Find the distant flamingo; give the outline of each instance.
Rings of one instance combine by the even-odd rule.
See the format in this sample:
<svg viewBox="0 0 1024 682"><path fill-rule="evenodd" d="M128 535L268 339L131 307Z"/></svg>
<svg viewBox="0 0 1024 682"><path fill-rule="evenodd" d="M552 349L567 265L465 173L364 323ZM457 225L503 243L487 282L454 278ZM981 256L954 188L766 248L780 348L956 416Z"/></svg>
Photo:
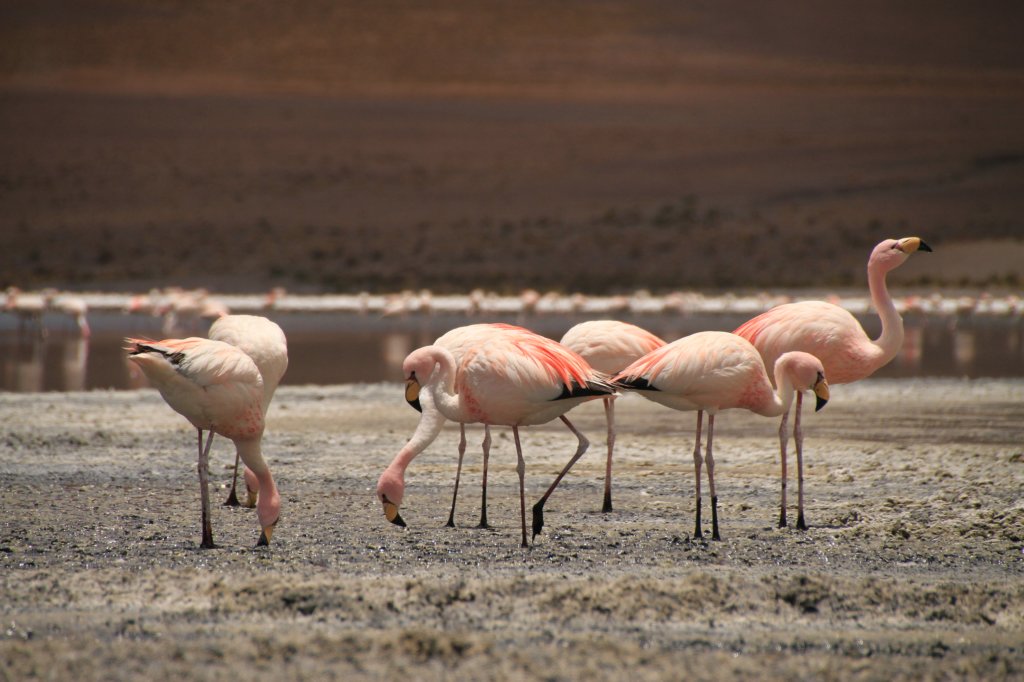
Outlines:
<svg viewBox="0 0 1024 682"><path fill-rule="evenodd" d="M211 326L208 335L210 339L228 343L242 350L255 362L263 380L262 412L265 417L277 387L288 366L288 355L286 338L280 326L265 317L249 315L222 315ZM250 470L246 469L245 474L248 496L246 507L255 507L260 483ZM236 490L237 472L240 454L237 450L230 492L224 504L228 506L239 506Z"/></svg>
<svg viewBox="0 0 1024 682"><path fill-rule="evenodd" d="M46 303L43 296L30 294L25 296L19 287L12 286L7 289L4 309L18 317L19 323L19 335L24 334L26 325L34 327L38 336L43 339L46 335L46 331L43 325L43 315L46 309Z"/></svg>
<svg viewBox="0 0 1024 682"><path fill-rule="evenodd" d="M589 442L564 415L581 402L612 393L614 389L580 357L556 342L518 327L506 326L506 332L465 353L458 364L450 351L440 346L427 346L413 351L402 365L407 379L406 398L416 404L424 388L431 404L423 404L424 415L413 437L399 452L378 480L377 496L383 505L385 516L393 523L404 526L399 510L404 492L404 472L412 460L436 438L445 418L462 423L480 422L489 425L511 425L517 452L521 510L522 546L527 547L525 500L525 464L519 437L519 427L545 423L558 417L578 439L577 451L533 508L533 536L543 529L543 506L563 477L587 449Z"/></svg>
<svg viewBox="0 0 1024 682"><path fill-rule="evenodd" d="M903 345L904 333L903 322L887 290L886 274L903 264L909 256L919 250L929 252L933 250L918 237L884 240L873 249L867 264L868 282L872 302L881 319L882 330L879 339L872 341L852 314L837 305L821 301L806 301L779 305L741 325L733 332L751 342L757 349L768 368L783 354L790 351L808 352L820 359L831 384L851 383L867 377L892 360ZM782 435L787 431L789 410L783 413L780 427L782 498L779 527L786 527L787 439ZM794 423L794 435L798 456L802 448L801 401L798 395ZM799 529L807 528L801 515L796 523Z"/></svg>
<svg viewBox="0 0 1024 682"><path fill-rule="evenodd" d="M640 392L644 397L676 410L697 412L696 444L694 450L696 509L694 538L702 538L700 480L701 458L700 444L703 412L708 411L708 430L705 456L712 504L712 540L720 539L717 512L717 497L714 481L713 432L715 413L724 409L743 408L764 416L778 416L790 408L795 390L798 396L805 390L813 390L818 399L817 410L823 407L829 396L823 367L815 357L806 353L794 352L783 354L774 365L774 375L778 390L774 391L758 351L745 339L725 332L707 331L681 338L654 351L633 363L613 379L617 385ZM800 513L802 518L802 457L798 451Z"/></svg>
<svg viewBox="0 0 1024 682"><path fill-rule="evenodd" d="M67 294L61 294L53 289L48 289L43 292L44 302L46 309L62 313L73 318L79 330L82 339L89 339L92 333L87 320L88 306L84 298Z"/></svg>
<svg viewBox="0 0 1024 682"><path fill-rule="evenodd" d="M129 358L138 365L172 408L187 418L198 431L198 465L202 510L202 548L214 548L210 515L208 460L214 432L233 440L240 456L259 482L260 493L256 511L262 530L257 546L268 545L279 517L280 496L261 452L261 440L264 428L264 383L255 361L238 348L223 341L193 338L152 341L127 338ZM203 430L210 432L204 447Z"/></svg>
<svg viewBox="0 0 1024 682"><path fill-rule="evenodd" d="M610 375L616 374L641 357L665 344L662 339L635 325L613 320L597 320L580 323L569 329L559 342L582 356L593 368ZM614 394L603 398L607 425L607 454L604 496L602 512L612 512L611 486L613 453L616 436L614 421Z"/></svg>

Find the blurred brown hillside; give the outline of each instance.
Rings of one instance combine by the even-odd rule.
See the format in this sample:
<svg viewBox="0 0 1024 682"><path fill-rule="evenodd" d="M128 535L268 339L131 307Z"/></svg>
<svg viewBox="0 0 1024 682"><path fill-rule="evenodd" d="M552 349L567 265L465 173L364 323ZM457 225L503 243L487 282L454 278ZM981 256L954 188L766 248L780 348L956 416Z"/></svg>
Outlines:
<svg viewBox="0 0 1024 682"><path fill-rule="evenodd" d="M602 292L636 288L753 287L861 284L869 248L882 237L920 234L936 248L935 258L916 259L898 272L904 283L1021 286L1024 274L1024 4L1008 2L679 2L674 0L523 2L243 2L6 0L0 14L0 285L112 288L203 284L236 291L282 285L319 291L427 287L437 290L549 288Z"/></svg>

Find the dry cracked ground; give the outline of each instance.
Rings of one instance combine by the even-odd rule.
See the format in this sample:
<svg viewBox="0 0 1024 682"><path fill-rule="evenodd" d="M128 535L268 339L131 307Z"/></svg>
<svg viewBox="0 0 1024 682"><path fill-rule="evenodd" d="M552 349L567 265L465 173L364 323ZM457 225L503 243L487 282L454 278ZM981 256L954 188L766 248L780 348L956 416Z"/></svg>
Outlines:
<svg viewBox="0 0 1024 682"><path fill-rule="evenodd" d="M997 679L1024 676L1024 381L873 380L834 389L832 402L821 413L805 415L808 532L777 528L779 485L776 422L735 410L717 419L716 454L723 541L693 540L692 414L672 412L633 396L620 400L613 513L600 513L604 466L604 417L599 403L582 406L571 414L593 445L547 504L546 528L529 549L520 549L514 448L509 433L497 428L489 478L490 530L475 529L480 503L479 428L471 428L456 529L446 528L459 431L452 426L409 467L403 513L408 530L387 524L372 494L377 477L414 428L418 416L404 404L400 385L283 386L272 409L264 448L283 494L283 516L270 548L254 549L258 528L252 510L214 507L215 550L200 551L194 432L151 391L0 395L0 679L231 679L254 674L267 679L722 679ZM537 499L573 451L574 438L558 423L526 431L528 500ZM229 441L213 446L214 499L223 496L233 452Z"/></svg>

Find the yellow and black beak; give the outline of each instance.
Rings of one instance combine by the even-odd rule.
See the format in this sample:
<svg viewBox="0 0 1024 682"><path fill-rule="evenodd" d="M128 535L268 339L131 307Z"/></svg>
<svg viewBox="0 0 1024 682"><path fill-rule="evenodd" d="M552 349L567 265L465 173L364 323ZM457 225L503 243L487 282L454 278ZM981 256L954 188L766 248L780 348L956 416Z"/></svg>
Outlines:
<svg viewBox="0 0 1024 682"><path fill-rule="evenodd" d="M385 515L388 521L403 528L408 526L407 525L399 514L399 508L397 504L393 503L386 497L382 497L382 501Z"/></svg>
<svg viewBox="0 0 1024 682"><path fill-rule="evenodd" d="M257 543L256 547L269 546L275 527L280 519L279 518L267 526L262 528L262 531Z"/></svg>
<svg viewBox="0 0 1024 682"><path fill-rule="evenodd" d="M910 237L899 240L898 247L900 250L909 255L919 250L927 252L931 252L933 251L930 246L929 246L918 237Z"/></svg>
<svg viewBox="0 0 1024 682"><path fill-rule="evenodd" d="M815 411L820 411L827 403L830 397L829 388L824 376L819 371L817 380L812 388L816 397L816 402Z"/></svg>
<svg viewBox="0 0 1024 682"><path fill-rule="evenodd" d="M415 409L420 412L422 412L422 407L419 398L421 388L414 371L406 381L405 396L406 401Z"/></svg>

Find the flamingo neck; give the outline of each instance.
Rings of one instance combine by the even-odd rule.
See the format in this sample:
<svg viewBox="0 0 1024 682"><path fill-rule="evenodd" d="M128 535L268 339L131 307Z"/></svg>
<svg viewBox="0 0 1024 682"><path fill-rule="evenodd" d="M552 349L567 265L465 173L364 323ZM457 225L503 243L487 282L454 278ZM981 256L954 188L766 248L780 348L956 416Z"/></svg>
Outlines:
<svg viewBox="0 0 1024 682"><path fill-rule="evenodd" d="M437 364L427 384L425 393L429 393L436 409L446 418L461 423L472 420L465 418L463 406L458 395L455 390L455 366L454 357L442 348L442 352L437 355Z"/></svg>
<svg viewBox="0 0 1024 682"><path fill-rule="evenodd" d="M256 477L259 483L259 494L256 511L261 525L264 528L271 525L277 521L280 510L280 497L269 468L266 464L261 451L261 440L257 438L250 440L240 440L234 441L237 452L246 466Z"/></svg>
<svg viewBox="0 0 1024 682"><path fill-rule="evenodd" d="M869 265L868 272L868 281L872 303L879 314L882 330L880 336L872 342L877 349L878 355L876 368L888 363L898 352L903 342L904 334L903 321L896 309L886 285L886 272L878 268L874 268Z"/></svg>
<svg viewBox="0 0 1024 682"><path fill-rule="evenodd" d="M771 399L757 411L760 415L768 417L779 416L788 412L794 399L794 385L782 361L777 361L774 371L776 390L771 394Z"/></svg>
<svg viewBox="0 0 1024 682"><path fill-rule="evenodd" d="M439 434L445 421L445 416L434 407L433 401L428 392L423 392L420 397L421 401L422 413L420 420L414 433L388 466L386 471L387 475L397 476L400 480L404 480L404 474L407 468L414 458L429 446Z"/></svg>

